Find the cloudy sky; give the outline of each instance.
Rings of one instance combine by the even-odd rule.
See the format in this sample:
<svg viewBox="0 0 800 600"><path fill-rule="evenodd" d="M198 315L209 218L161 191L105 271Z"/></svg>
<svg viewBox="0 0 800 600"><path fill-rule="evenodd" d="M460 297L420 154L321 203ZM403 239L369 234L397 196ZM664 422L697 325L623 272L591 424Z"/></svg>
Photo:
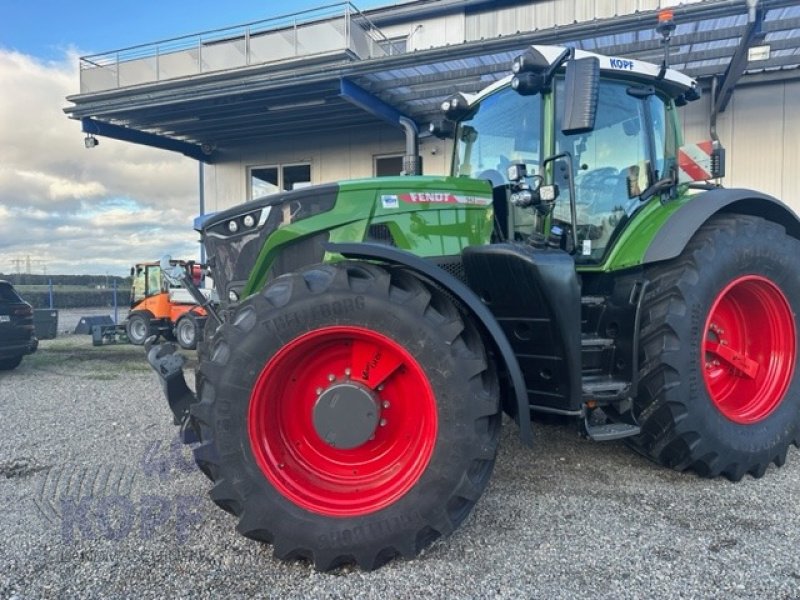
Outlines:
<svg viewBox="0 0 800 600"><path fill-rule="evenodd" d="M282 3L247 0L194 0L190 2L143 0L131 3L76 0L72 2L0 0L0 209L0 273L16 273L19 259L24 272L29 258L33 273L125 275L133 262L156 259L166 252L180 258L197 258L199 251L191 224L198 211L198 163L179 154L102 138L97 148L85 150L79 123L65 117L66 96L78 93L78 56L276 16L287 12ZM328 4L322 0L293 1L292 10ZM356 3L360 9L392 3L376 0Z"/></svg>

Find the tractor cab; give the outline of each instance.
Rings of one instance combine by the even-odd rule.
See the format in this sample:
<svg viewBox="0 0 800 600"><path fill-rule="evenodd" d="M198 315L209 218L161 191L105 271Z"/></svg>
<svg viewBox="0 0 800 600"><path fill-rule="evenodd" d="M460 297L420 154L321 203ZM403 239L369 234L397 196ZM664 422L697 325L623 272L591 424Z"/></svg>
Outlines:
<svg viewBox="0 0 800 600"><path fill-rule="evenodd" d="M442 103L445 119L455 122L448 129L455 132L452 176L490 180L495 189L496 241L526 241L558 247L572 254L578 264L602 264L614 242L633 216L652 197L676 193L679 182L677 162L681 142L675 107L699 97L695 81L679 73L635 60L605 57L581 51L550 46L534 46L514 62L514 73L475 96L459 94Z"/></svg>
<svg viewBox="0 0 800 600"><path fill-rule="evenodd" d="M161 265L157 263L142 263L131 267L132 288L131 297L132 308L145 299L163 293L169 293L174 301L178 301L175 296L182 296L178 290L185 289L179 283L175 283L164 277ZM193 262L171 261L171 266L181 266L190 275L195 286L201 287L203 276L202 266Z"/></svg>
<svg viewBox="0 0 800 600"><path fill-rule="evenodd" d="M131 302L132 307L147 298L161 293L167 290L164 289L165 284L162 277L160 265L154 263L152 264L138 264L131 268L132 285Z"/></svg>

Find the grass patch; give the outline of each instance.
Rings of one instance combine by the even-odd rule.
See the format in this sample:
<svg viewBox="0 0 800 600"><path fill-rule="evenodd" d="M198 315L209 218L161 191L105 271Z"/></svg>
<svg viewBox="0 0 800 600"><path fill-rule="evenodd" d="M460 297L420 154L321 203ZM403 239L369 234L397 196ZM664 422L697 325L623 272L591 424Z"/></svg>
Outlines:
<svg viewBox="0 0 800 600"><path fill-rule="evenodd" d="M112 380L123 374L143 374L152 372L143 347L124 343L93 346L91 336L70 335L50 340L42 340L36 353L25 358L25 362L31 367L55 372L67 376L77 373L88 379L105 380ZM194 352L180 351L187 359L186 367L192 368L196 361Z"/></svg>

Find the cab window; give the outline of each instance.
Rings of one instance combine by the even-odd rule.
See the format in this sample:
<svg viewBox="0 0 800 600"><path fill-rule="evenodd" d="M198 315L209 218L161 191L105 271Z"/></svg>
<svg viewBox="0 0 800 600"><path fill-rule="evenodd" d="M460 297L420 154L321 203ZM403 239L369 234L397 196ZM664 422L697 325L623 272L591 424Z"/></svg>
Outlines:
<svg viewBox="0 0 800 600"><path fill-rule="evenodd" d="M524 162L532 173L538 172L540 158L541 130L541 96L522 96L506 86L481 101L474 114L460 122L456 134L456 149L453 175L491 180L494 186L507 183L507 167L513 162Z"/></svg>
<svg viewBox="0 0 800 600"><path fill-rule="evenodd" d="M612 238L640 203L639 197L650 181L659 176L665 167L665 148L666 142L664 102L655 95L630 94L631 87L629 83L601 80L595 127L591 132L566 136L561 133L563 110L563 79L556 85L556 153L567 152L571 157L575 182L578 246L576 255L592 262L601 260ZM553 219L567 224L571 223L569 182L566 169L556 163L554 178L561 191L553 213Z"/></svg>

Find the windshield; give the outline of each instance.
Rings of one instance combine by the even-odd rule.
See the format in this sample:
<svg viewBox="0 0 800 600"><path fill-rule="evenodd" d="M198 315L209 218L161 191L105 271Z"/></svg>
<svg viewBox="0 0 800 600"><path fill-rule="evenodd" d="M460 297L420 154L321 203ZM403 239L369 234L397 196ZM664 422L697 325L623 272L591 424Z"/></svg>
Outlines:
<svg viewBox="0 0 800 600"><path fill-rule="evenodd" d="M507 183L507 167L512 162L525 162L529 173L537 173L539 168L541 136L541 95L523 96L506 87L483 99L474 114L460 122L456 134L457 146L454 159L453 175L491 180L494 186Z"/></svg>

